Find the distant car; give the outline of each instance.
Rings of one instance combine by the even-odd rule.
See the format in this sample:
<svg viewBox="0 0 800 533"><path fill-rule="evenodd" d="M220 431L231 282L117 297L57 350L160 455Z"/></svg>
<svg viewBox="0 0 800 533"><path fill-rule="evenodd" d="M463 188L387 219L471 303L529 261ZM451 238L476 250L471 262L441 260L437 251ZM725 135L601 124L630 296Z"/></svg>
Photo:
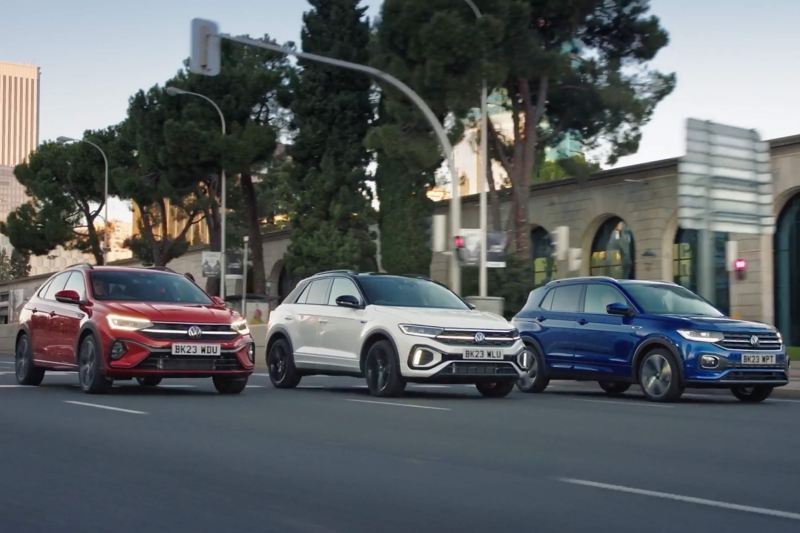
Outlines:
<svg viewBox="0 0 800 533"><path fill-rule="evenodd" d="M475 384L480 393L489 397L502 397L512 391L516 381L524 375L531 359L518 334L503 317L475 310L447 288L430 280L413 277L333 271L322 273L302 281L270 315L267 337L267 361L270 379L277 388L291 388L297 386L303 376L317 374L365 377L370 393L377 396L395 396L403 392L407 382L450 383Z"/></svg>
<svg viewBox="0 0 800 533"><path fill-rule="evenodd" d="M535 361L528 373L517 385L525 392L542 392L552 379L595 380L610 395L623 394L633 384L639 384L647 398L656 401L670 401L678 399L686 387L729 388L737 399L746 402L759 402L769 397L774 388L788 383L789 363L779 332L769 325L729 319L707 302L684 287L670 283L592 277L558 280L532 291L525 306L513 319L526 345L534 354Z"/></svg>
<svg viewBox="0 0 800 533"><path fill-rule="evenodd" d="M81 389L89 394L105 392L115 379L137 379L142 386L157 386L164 377L211 377L219 393L236 394L243 390L254 367L255 346L246 323L238 314L224 306L221 300L210 296L183 275L154 269L85 266L72 267L51 277L23 307L16 343L15 369L18 382L25 385L40 385L46 370L77 370Z"/></svg>

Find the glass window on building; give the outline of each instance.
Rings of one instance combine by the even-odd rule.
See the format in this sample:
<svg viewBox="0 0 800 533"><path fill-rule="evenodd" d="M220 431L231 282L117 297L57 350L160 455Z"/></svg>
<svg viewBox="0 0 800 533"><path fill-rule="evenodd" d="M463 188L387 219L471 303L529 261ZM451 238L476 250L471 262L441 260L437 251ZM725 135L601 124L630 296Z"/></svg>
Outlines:
<svg viewBox="0 0 800 533"><path fill-rule="evenodd" d="M590 264L590 274L594 276L608 276L619 279L635 279L635 245L633 235L624 220L618 217L612 217L604 222L597 232L592 244Z"/></svg>
<svg viewBox="0 0 800 533"><path fill-rule="evenodd" d="M696 293L699 293L698 280L699 256L701 252L699 244L699 234L698 230L678 228L673 246L673 281L678 284ZM715 232L714 237L714 275L716 286L714 305L727 316L730 311L730 283L729 274L726 267L726 243L728 239L728 233Z"/></svg>
<svg viewBox="0 0 800 533"><path fill-rule="evenodd" d="M774 294L776 325L783 335L787 345L794 346L800 346L800 283L800 194L797 194L788 202L779 215L774 236Z"/></svg>
<svg viewBox="0 0 800 533"><path fill-rule="evenodd" d="M537 227L531 233L531 253L533 261L534 273L534 286L538 287L543 285L554 279L557 271L557 264L553 255L554 249L549 231L542 227Z"/></svg>

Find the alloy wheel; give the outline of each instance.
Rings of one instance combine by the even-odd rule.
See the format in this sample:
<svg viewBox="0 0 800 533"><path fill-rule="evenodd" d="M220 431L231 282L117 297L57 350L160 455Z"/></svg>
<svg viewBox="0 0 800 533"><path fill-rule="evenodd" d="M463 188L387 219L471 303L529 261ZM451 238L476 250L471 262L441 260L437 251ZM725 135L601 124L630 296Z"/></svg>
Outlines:
<svg viewBox="0 0 800 533"><path fill-rule="evenodd" d="M644 363L641 371L642 377L642 385L650 396L656 397L660 397L667 393L673 380L672 370L668 360L662 354L656 353L648 357Z"/></svg>
<svg viewBox="0 0 800 533"><path fill-rule="evenodd" d="M79 367L79 378L82 386L87 387L92 383L95 377L96 369L96 362L94 342L87 338L81 345Z"/></svg>

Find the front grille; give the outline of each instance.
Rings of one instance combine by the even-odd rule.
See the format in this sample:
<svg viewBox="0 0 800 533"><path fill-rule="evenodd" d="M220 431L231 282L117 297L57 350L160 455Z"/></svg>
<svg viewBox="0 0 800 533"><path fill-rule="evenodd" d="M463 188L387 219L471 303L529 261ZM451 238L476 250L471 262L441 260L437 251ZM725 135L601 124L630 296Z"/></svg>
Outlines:
<svg viewBox="0 0 800 533"><path fill-rule="evenodd" d="M209 324L175 323L157 322L151 327L140 331L147 337L158 340L190 340L197 341L201 340L212 341L223 341L235 338L239 334L231 329L230 325L224 324ZM188 331L193 326L199 327L203 332L201 336L189 338Z"/></svg>
<svg viewBox="0 0 800 533"><path fill-rule="evenodd" d="M228 353L216 357L184 356L175 356L167 354L154 354L149 356L136 367L137 369L158 370L183 370L204 371L227 370L241 370L242 368L238 360L234 354Z"/></svg>
<svg viewBox="0 0 800 533"><path fill-rule="evenodd" d="M437 374L441 376L487 376L510 377L517 377L517 372L510 364L484 363L477 363L455 362Z"/></svg>
<svg viewBox="0 0 800 533"><path fill-rule="evenodd" d="M726 374L723 379L727 381L773 381L786 380L787 378L786 373L781 371L768 371L732 371Z"/></svg>
<svg viewBox="0 0 800 533"><path fill-rule="evenodd" d="M516 340L515 335L517 334L512 330L497 331L475 330L463 330L452 329L444 331L435 337L436 340L444 344L453 345L468 345L492 347L493 346L512 346ZM475 337L480 332L484 337L483 342L476 342Z"/></svg>
<svg viewBox="0 0 800 533"><path fill-rule="evenodd" d="M752 332L750 333L724 333L724 339L716 343L721 347L731 350L750 351L760 351L765 350L770 351L779 350L781 347L781 342L777 334L772 332ZM759 341L753 345L752 341L756 336Z"/></svg>

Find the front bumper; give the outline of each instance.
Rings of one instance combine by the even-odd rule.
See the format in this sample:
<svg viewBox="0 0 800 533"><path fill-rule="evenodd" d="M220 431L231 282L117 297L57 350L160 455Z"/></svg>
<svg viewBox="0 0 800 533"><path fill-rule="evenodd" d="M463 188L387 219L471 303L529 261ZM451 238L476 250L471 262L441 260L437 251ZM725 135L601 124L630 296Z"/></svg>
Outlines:
<svg viewBox="0 0 800 533"><path fill-rule="evenodd" d="M523 343L519 340L508 346L488 348L501 350L503 359L466 359L464 353L466 349L483 348L479 345L453 345L440 343L432 339L413 337L401 340L398 349L402 375L407 381L437 383L475 383L481 381L496 381L500 379L508 379L515 380L525 376L526 370L520 363L521 355L526 349ZM426 368L413 367L410 363L410 356L419 347L437 352L439 357L436 363Z"/></svg>
<svg viewBox="0 0 800 533"><path fill-rule="evenodd" d="M753 350L749 351L729 350L710 343L687 343L683 346L684 376L686 385L690 387L711 388L722 388L737 385L757 385L782 386L789 383L789 359L784 349L768 351L764 350ZM754 365L742 364L743 354L775 355L775 363ZM703 355L714 356L719 364L714 368L704 368L701 362Z"/></svg>
<svg viewBox="0 0 800 533"><path fill-rule="evenodd" d="M247 376L254 371L254 363L251 359L251 346L253 358L255 354L254 341L250 335L240 335L234 338L220 343L220 354L216 356L196 355L192 356L180 355L172 355L172 343L188 343L182 340L157 340L133 333L108 338L103 344L106 366L106 375L112 378L124 378L150 376L175 377L209 377L218 375ZM125 347L125 353L119 359L111 359L111 349L115 342L122 342ZM198 344L208 344L207 341Z"/></svg>

